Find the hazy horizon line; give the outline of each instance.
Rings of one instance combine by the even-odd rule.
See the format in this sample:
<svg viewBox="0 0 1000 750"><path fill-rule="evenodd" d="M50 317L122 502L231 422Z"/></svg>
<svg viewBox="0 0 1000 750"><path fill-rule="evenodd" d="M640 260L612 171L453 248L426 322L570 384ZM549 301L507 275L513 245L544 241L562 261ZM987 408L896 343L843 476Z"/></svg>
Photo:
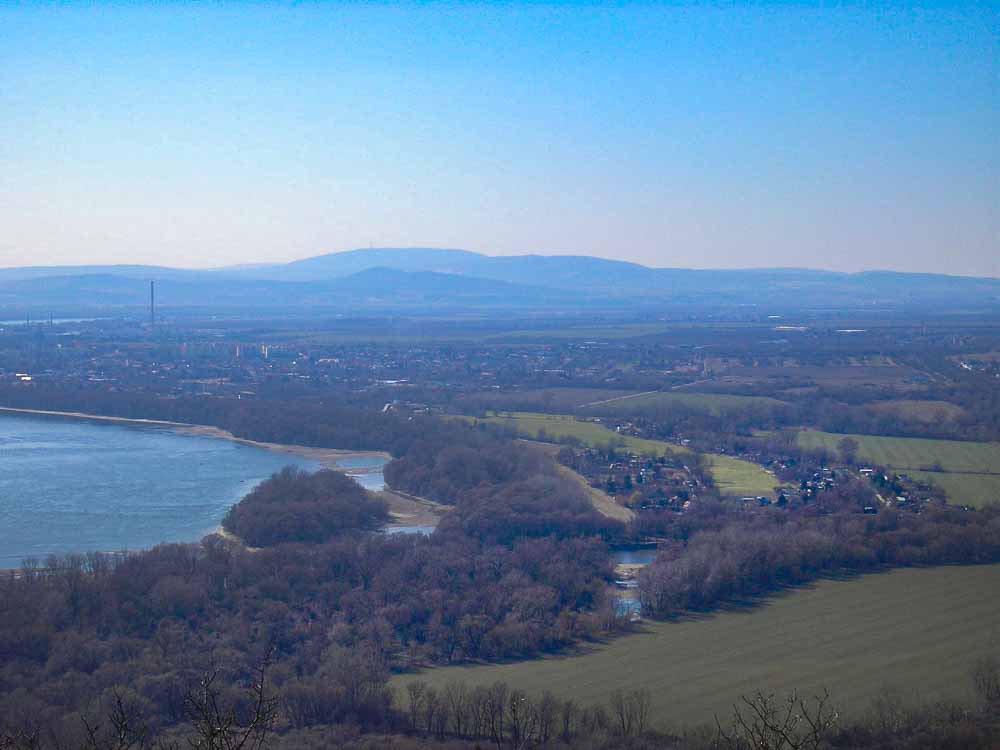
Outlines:
<svg viewBox="0 0 1000 750"><path fill-rule="evenodd" d="M655 266L636 261L571 251L530 252L502 254L492 254L485 251L462 248L427 245L401 245L397 246L381 246L355 247L306 255L288 260L263 260L224 265L189 266L142 262L87 262L72 264L30 264L14 265L0 264L0 270L51 269L109 268L145 267L176 271L207 272L220 272L284 266L299 262L332 255L374 251L440 251L465 253L490 258L558 257L596 259L614 263L626 264L654 270L759 272L776 271L808 271L826 273L834 275L854 275L870 273L884 273L998 280L1000 276L986 274L948 273L938 271L906 270L884 267L860 268L847 271L819 266L764 265L754 266L691 266L673 265ZM403 272L436 272L416 270Z"/></svg>

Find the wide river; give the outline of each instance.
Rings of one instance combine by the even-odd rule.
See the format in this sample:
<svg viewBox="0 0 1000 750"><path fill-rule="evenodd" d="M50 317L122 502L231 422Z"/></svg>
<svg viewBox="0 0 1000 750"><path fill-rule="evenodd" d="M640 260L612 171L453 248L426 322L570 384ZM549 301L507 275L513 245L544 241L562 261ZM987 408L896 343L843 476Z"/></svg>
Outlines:
<svg viewBox="0 0 1000 750"><path fill-rule="evenodd" d="M177 433L166 427L137 427L94 421L0 414L0 568L16 567L26 558L73 552L133 550L147 548L164 541L193 541L216 528L227 510L256 484L289 463L315 470L320 465L304 459L222 439ZM365 479L378 483L382 474Z"/></svg>

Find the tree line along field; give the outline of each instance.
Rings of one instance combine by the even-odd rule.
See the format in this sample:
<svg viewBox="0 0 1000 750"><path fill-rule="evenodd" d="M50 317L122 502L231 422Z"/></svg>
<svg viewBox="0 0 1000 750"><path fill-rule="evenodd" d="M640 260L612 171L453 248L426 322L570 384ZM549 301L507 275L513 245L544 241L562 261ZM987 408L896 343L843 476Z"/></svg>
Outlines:
<svg viewBox="0 0 1000 750"><path fill-rule="evenodd" d="M506 411L531 411L535 409L547 412L571 411L583 414L621 416L653 408L679 405L718 416L732 411L753 408L767 410L787 406L787 402L772 397L678 391L641 391L635 390L577 387L554 387L526 390L508 394L507 401L520 406L506 405L499 394L467 394L460 401L468 406L480 404L484 407Z"/></svg>
<svg viewBox="0 0 1000 750"><path fill-rule="evenodd" d="M672 391L659 391L629 395L588 404L584 404L580 407L588 413L613 415L622 412L634 413L636 409L648 409L664 406L678 405L705 411L715 416L731 411L745 409L749 407L768 409L779 408L788 405L783 401L770 397Z"/></svg>
<svg viewBox="0 0 1000 750"><path fill-rule="evenodd" d="M682 454L692 452L686 447L655 440L619 434L597 422L583 421L572 416L522 412L492 413L484 418L462 417L473 422L484 422L512 427L521 433L534 438L546 435L556 438L575 438L590 446L601 446L613 441L620 442L626 449L639 454L663 455L668 452ZM705 454L710 461L712 475L721 492L739 495L764 495L772 493L781 484L776 478L754 463L731 457L717 454Z"/></svg>
<svg viewBox="0 0 1000 750"><path fill-rule="evenodd" d="M1000 475L994 474L974 474L915 471L910 470L905 473L922 480L931 482L941 487L945 491L952 502L975 507L980 507L990 502L1000 502Z"/></svg>
<svg viewBox="0 0 1000 750"><path fill-rule="evenodd" d="M901 399L875 403L871 408L878 411L897 414L916 420L930 423L945 419L958 419L964 416L966 412L962 407L945 401L932 400Z"/></svg>
<svg viewBox="0 0 1000 750"><path fill-rule="evenodd" d="M551 387L530 389L504 393L494 392L476 392L464 394L455 399L462 409L469 408L473 410L486 409L505 411L525 411L572 412L583 406L622 399L626 399L640 395L640 391L633 389L614 389L591 387Z"/></svg>
<svg viewBox="0 0 1000 750"><path fill-rule="evenodd" d="M946 491L953 502L975 506L980 506L994 500L1000 500L1000 443L874 436L868 435L846 435L812 430L803 430L796 435L799 445L806 448L824 448L836 452L838 442L846 436L858 441L858 455L865 460L933 482ZM940 471L928 469L939 465Z"/></svg>
<svg viewBox="0 0 1000 750"><path fill-rule="evenodd" d="M870 461L898 469L918 469L939 463L945 471L969 473L1000 474L1000 443L875 436L854 434L848 435L859 443L859 455ZM845 435L814 430L803 430L798 433L798 442L803 447L837 450L837 444Z"/></svg>
<svg viewBox="0 0 1000 750"><path fill-rule="evenodd" d="M644 624L642 631L591 648L581 653L516 663L447 667L394 676L393 684L402 695L406 684L418 678L440 688L453 680L485 686L499 679L536 695L550 689L558 698L572 698L583 704L606 702L612 690L646 688L652 695L652 716L665 728L713 722L715 714L725 721L738 698L759 688L779 692L795 689L810 695L829 687L836 705L848 716L860 711L887 687L897 687L908 700L971 699L970 668L976 659L990 652L995 636L983 630L982 624L1000 622L1000 565L983 566L900 569L847 580L824 580L806 589L785 592L759 607L726 611L679 621Z"/></svg>
<svg viewBox="0 0 1000 750"><path fill-rule="evenodd" d="M641 454L645 453L660 455L670 452L681 454L691 452L686 447L665 442L616 433L598 422L585 421L569 415L564 415L524 412L490 412L486 418L468 418L475 422L483 422L511 427L526 435L536 438L540 435L547 435L556 438L573 438L591 446L602 446L613 442L619 443L628 450Z"/></svg>

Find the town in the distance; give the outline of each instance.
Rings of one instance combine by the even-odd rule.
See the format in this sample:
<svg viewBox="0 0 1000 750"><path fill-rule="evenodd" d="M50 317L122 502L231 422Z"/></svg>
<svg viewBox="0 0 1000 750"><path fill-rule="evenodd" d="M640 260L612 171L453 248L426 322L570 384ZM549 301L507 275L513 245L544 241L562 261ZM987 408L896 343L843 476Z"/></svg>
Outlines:
<svg viewBox="0 0 1000 750"><path fill-rule="evenodd" d="M0 268L0 568L0 748L173 748L498 748L988 748L998 741L1000 691L1000 279L881 272L850 274L800 270L684 271L578 256L491 256L454 250L387 248L334 253L294 263L197 271L149 266Z"/></svg>
<svg viewBox="0 0 1000 750"><path fill-rule="evenodd" d="M1000 750L1000 2L801 2L422 0L418 2L0 1L0 750Z"/></svg>

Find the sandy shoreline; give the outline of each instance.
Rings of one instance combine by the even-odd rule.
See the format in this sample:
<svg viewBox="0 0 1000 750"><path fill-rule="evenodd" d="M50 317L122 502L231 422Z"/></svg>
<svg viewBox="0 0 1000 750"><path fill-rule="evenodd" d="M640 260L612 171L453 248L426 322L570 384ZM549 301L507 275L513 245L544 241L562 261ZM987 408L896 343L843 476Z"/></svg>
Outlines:
<svg viewBox="0 0 1000 750"><path fill-rule="evenodd" d="M216 427L168 421L96 415L79 412L69 412L8 407L0 407L0 414L4 413L54 417L95 421L141 427L164 427L182 434L228 440L232 442L314 461L324 467L352 475L368 474L371 469L342 467L338 462L354 458L378 458L391 461L391 456L385 451L363 451L321 448L256 441L237 437L230 432ZM446 509L433 502L387 489L377 493L388 502L393 519L387 526L436 526L441 514Z"/></svg>
<svg viewBox="0 0 1000 750"><path fill-rule="evenodd" d="M337 461L353 458L368 458L375 457L390 460L391 456L383 451L363 451L321 448L256 441L237 437L230 432L216 427L168 421L96 415L80 412L69 412L8 407L0 407L0 413L7 413L79 419L136 426L157 427L165 427L184 434L223 439L249 446L300 457L315 461L324 467L344 471L343 467L337 466Z"/></svg>

